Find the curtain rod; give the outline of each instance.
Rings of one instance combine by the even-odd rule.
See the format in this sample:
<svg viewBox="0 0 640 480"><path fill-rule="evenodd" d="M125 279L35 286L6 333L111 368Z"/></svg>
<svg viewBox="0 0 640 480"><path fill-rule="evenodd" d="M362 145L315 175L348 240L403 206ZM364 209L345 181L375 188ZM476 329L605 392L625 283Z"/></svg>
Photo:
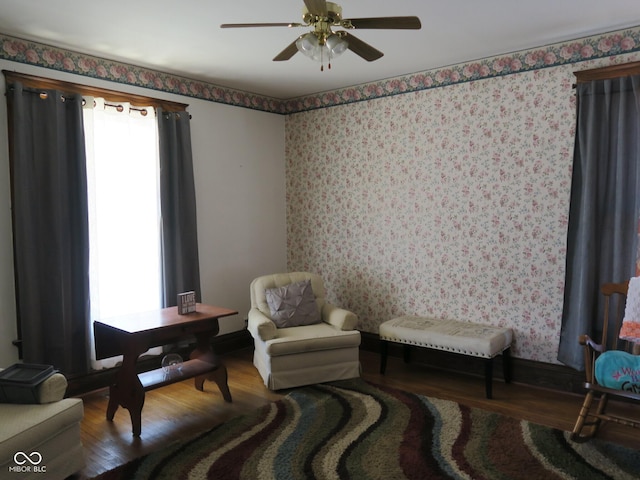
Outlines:
<svg viewBox="0 0 640 480"><path fill-rule="evenodd" d="M577 81L576 83L586 83L595 80L599 80L612 79L627 76L640 74L640 62L630 62L592 69L575 71L573 72Z"/></svg>
<svg viewBox="0 0 640 480"><path fill-rule="evenodd" d="M74 94L87 95L97 97L102 97L111 102L127 102L137 105L148 105L156 108L161 107L164 112L183 112L187 110L188 104L180 103L170 100L163 100L158 98L97 87L46 78L3 69L2 73L5 77L8 86L14 82L20 82L23 86L43 90L55 90L69 94Z"/></svg>
<svg viewBox="0 0 640 480"><path fill-rule="evenodd" d="M49 93L40 89L37 89L29 87L23 87L23 91L29 91L27 92L38 94L41 99L48 99ZM111 103L105 100L104 105L106 106L116 108L117 112L122 112L124 109L124 105L116 103ZM141 108L130 106L129 110L141 112L144 117L148 114L147 108ZM72 98L72 96L61 93L60 96L61 100L64 102L68 99ZM83 95L82 102L82 106L86 106L86 99ZM12 90L14 89L14 85L9 85L8 89ZM151 104L149 107L154 108ZM94 99L94 107L96 105Z"/></svg>
<svg viewBox="0 0 640 480"><path fill-rule="evenodd" d="M48 98L49 93L40 89L29 87L23 87L23 91L29 91L27 92L38 94L40 98L44 99ZM124 109L123 105L118 103L112 103L105 100L104 105L110 107L116 108L117 112L122 112ZM146 116L148 113L148 108L141 108L130 105L129 110L134 111L140 112L142 116ZM61 92L60 97L63 102L72 97ZM86 106L86 100L83 95L82 102L82 106ZM180 112L163 112L164 114L173 113L180 114ZM154 108L157 112L157 107L153 105L149 105L149 107ZM12 90L14 89L13 85L9 85L8 89ZM193 115L189 114L189 118L191 119ZM95 107L95 100L94 105Z"/></svg>
<svg viewBox="0 0 640 480"><path fill-rule="evenodd" d="M106 106L115 108L118 112L122 112L124 110L124 106L121 104L116 104L105 101L104 104ZM147 116L148 112L147 108L140 108L132 106L131 107L130 105L129 110L140 112L142 116ZM86 103L86 100L83 96L83 107ZM94 99L94 108L96 105L96 103ZM150 106L148 107L155 108L151 106Z"/></svg>

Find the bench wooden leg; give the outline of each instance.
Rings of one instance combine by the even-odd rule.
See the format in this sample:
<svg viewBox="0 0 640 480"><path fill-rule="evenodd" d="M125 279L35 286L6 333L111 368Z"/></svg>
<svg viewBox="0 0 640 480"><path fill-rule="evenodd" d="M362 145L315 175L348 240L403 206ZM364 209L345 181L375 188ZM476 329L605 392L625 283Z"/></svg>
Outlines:
<svg viewBox="0 0 640 480"><path fill-rule="evenodd" d="M505 383L511 383L511 361L510 348L508 348L502 353L503 365L503 374Z"/></svg>
<svg viewBox="0 0 640 480"><path fill-rule="evenodd" d="M488 358L490 359L485 359L485 379L486 399L492 399L493 364L493 358Z"/></svg>
<svg viewBox="0 0 640 480"><path fill-rule="evenodd" d="M412 351L411 346L407 344L403 344L403 358L405 363L410 363L411 361L412 355Z"/></svg>
<svg viewBox="0 0 640 480"><path fill-rule="evenodd" d="M485 359L485 377L486 399L492 399L493 368L493 358ZM505 383L510 383L511 379L511 365L510 348L508 348L502 352L503 370L503 374Z"/></svg>
<svg viewBox="0 0 640 480"><path fill-rule="evenodd" d="M388 341L380 340L380 373L385 374L387 362L388 350ZM403 344L403 354L404 362L408 364L411 360L411 346L407 344Z"/></svg>
<svg viewBox="0 0 640 480"><path fill-rule="evenodd" d="M381 339L380 344L380 374L385 374L387 360L388 348L388 342Z"/></svg>

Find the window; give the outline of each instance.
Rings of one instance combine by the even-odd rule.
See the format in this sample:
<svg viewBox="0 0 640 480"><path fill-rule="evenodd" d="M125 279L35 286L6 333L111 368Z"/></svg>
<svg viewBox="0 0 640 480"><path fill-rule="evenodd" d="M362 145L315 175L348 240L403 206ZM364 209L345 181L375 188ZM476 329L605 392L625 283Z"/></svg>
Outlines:
<svg viewBox="0 0 640 480"><path fill-rule="evenodd" d="M3 70L7 85L7 96L17 317L19 356L27 363L50 364L67 375L81 375L90 372L92 318L124 314L130 299L136 310L176 305L177 293L194 290L200 302L200 288L194 179L190 134L190 117L184 104L37 77ZM85 121L97 124L102 113L116 127L115 116L135 122L136 133L126 133L134 142L100 138L105 128L84 128ZM82 112L88 96L105 98L104 107ZM123 115L116 115L108 105L122 103ZM89 281L91 271L91 285L99 289L99 301L92 297ZM104 182L116 187L116 194L103 192ZM131 244L139 240L145 245L143 254ZM110 257L105 246L116 247L117 254ZM118 293L108 294L109 285L117 285ZM109 223L109 216L117 219L117 227ZM99 261L104 267L94 268Z"/></svg>
<svg viewBox="0 0 640 480"><path fill-rule="evenodd" d="M110 104L102 98L85 97L83 115L87 162L87 185L89 220L90 288L91 320L95 320L156 309L162 307L160 208L158 140L155 112L152 107L134 108L128 103ZM112 367L121 357L96 362L92 348L92 368ZM161 353L158 348L153 353Z"/></svg>

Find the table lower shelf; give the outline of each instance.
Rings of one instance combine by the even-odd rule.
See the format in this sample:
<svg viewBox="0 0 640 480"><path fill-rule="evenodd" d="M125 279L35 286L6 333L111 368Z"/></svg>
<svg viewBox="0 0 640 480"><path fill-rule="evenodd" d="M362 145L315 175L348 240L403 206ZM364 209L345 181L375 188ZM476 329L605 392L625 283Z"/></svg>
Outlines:
<svg viewBox="0 0 640 480"><path fill-rule="evenodd" d="M198 359L193 359L183 362L179 367L166 372L161 368L142 373L138 375L143 387L146 391L150 390L191 378L209 373L217 369L218 365Z"/></svg>

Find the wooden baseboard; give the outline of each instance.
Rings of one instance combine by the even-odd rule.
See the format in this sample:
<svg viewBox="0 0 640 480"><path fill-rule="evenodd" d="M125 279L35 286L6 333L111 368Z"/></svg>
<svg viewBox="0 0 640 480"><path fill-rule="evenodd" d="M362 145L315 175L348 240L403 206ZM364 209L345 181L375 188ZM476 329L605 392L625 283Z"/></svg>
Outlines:
<svg viewBox="0 0 640 480"><path fill-rule="evenodd" d="M566 366L552 364L511 357L512 382L572 393L583 393L584 374ZM467 356L424 348L415 348L412 354L412 360L433 368L482 377L484 376L484 362ZM107 387L112 382L115 369L108 369L69 380L67 396L76 396L91 391ZM215 337L212 341L213 348L218 353L223 354L253 347L253 341L248 331L246 329ZM379 353L379 335L367 332L361 332L361 350ZM161 359L157 357L146 359L142 358L138 362L138 374L159 367ZM402 345L391 343L387 354L402 359ZM502 361L495 361L494 378L503 378ZM187 359L192 346L181 348L178 353Z"/></svg>
<svg viewBox="0 0 640 480"><path fill-rule="evenodd" d="M566 366L546 363L517 358L511 356L511 373L512 382L543 388L574 393L583 393L584 374ZM418 362L433 368L483 377L484 373L484 363L479 359L448 352L416 347L412 351L412 362ZM377 334L366 332L361 332L361 349L368 351L379 353L380 340ZM403 358L402 345L389 343L388 355ZM503 374L502 362L497 360L494 364L494 377L503 379Z"/></svg>

